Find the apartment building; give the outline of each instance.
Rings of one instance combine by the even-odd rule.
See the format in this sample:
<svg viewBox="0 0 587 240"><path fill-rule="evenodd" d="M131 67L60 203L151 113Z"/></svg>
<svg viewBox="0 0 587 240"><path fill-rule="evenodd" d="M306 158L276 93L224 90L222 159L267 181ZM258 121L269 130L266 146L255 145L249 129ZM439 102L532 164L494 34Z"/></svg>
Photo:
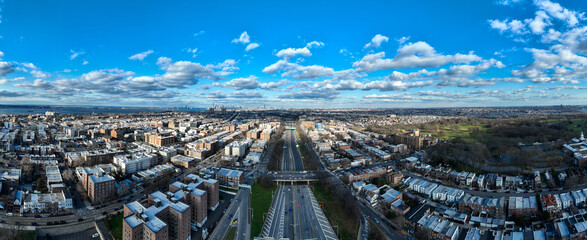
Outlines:
<svg viewBox="0 0 587 240"><path fill-rule="evenodd" d="M171 163L175 165L175 166L179 166L187 169L188 168L195 166L196 162L196 159L192 157L181 155L177 155L172 157L171 158Z"/></svg>
<svg viewBox="0 0 587 240"><path fill-rule="evenodd" d="M487 214L486 217L497 218L503 218L505 215L505 198L489 198L474 196L466 194L460 202L459 201L458 208L460 211L471 212L471 214L476 215L483 212Z"/></svg>
<svg viewBox="0 0 587 240"><path fill-rule="evenodd" d="M101 171L99 171L96 173L88 176L87 191L88 196L93 204L98 204L103 203L107 201L111 198L115 196L116 193L115 180L112 176L105 174Z"/></svg>
<svg viewBox="0 0 587 240"><path fill-rule="evenodd" d="M237 187L244 179L244 173L241 171L222 168L216 174L216 178L219 182L221 186L222 185L232 187Z"/></svg>
<svg viewBox="0 0 587 240"><path fill-rule="evenodd" d="M509 197L508 206L508 215L512 216L521 217L532 216L536 216L538 210L537 205L536 198L534 197L515 197L511 196L513 197Z"/></svg>
<svg viewBox="0 0 587 240"><path fill-rule="evenodd" d="M171 239L186 240L191 239L191 230L190 226L192 217L191 207L184 203L180 202L172 195L167 195L160 192L154 192L149 195L149 204L148 208L135 201L124 205L123 237L124 240L156 240Z"/></svg>
<svg viewBox="0 0 587 240"><path fill-rule="evenodd" d="M154 165L157 158L158 157L154 154L142 152L135 152L135 153L120 155L115 156L113 162L119 167L123 174L130 174L135 173L139 171L147 169Z"/></svg>
<svg viewBox="0 0 587 240"><path fill-rule="evenodd" d="M159 132L159 130L154 131L156 132L146 133L144 134L145 138L145 142L146 142L157 147L167 146L172 144L175 143L175 138L172 134L172 132Z"/></svg>

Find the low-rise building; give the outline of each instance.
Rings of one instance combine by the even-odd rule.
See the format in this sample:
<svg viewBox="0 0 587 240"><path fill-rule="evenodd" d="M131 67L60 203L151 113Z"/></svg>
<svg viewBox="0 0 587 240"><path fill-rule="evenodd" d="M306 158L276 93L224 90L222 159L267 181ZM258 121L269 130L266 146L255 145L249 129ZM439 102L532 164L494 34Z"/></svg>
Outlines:
<svg viewBox="0 0 587 240"><path fill-rule="evenodd" d="M177 155L172 157L171 158L171 163L175 165L175 166L179 166L187 169L188 168L194 167L196 163L196 159L192 157L181 155Z"/></svg>
<svg viewBox="0 0 587 240"><path fill-rule="evenodd" d="M536 216L538 209L536 199L535 197L515 197L511 196L513 197L509 197L508 206L508 212L510 216L523 217L529 217Z"/></svg>

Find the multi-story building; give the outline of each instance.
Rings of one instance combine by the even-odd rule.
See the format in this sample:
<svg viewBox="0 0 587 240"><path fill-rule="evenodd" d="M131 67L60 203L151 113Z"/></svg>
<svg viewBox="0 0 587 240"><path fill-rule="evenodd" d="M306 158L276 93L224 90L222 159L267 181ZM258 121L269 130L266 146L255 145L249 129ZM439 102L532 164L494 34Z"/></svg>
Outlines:
<svg viewBox="0 0 587 240"><path fill-rule="evenodd" d="M56 213L65 213L69 212L73 209L72 198L68 190L63 190L57 193L50 193L36 194L34 193L25 195L22 201L22 206L20 209L20 213L47 213L51 214Z"/></svg>
<svg viewBox="0 0 587 240"><path fill-rule="evenodd" d="M219 190L218 181L211 179L203 179L191 174L185 177L189 183L185 184L180 182L175 182L169 185L169 193L174 195L178 199L192 207L192 222L197 226L202 226L207 219L207 214L208 208L214 210L218 206Z"/></svg>
<svg viewBox="0 0 587 240"><path fill-rule="evenodd" d="M112 176L105 174L101 171L97 171L97 173L88 176L87 191L88 196L93 204L97 204L106 202L111 198L115 196L116 193L115 180Z"/></svg>
<svg viewBox="0 0 587 240"><path fill-rule="evenodd" d="M484 211L487 215L487 217L496 218L503 218L505 214L505 198L486 198L482 197L474 196L468 194L459 202L458 206L459 210L464 211L469 211L473 214L476 215Z"/></svg>
<svg viewBox="0 0 587 240"><path fill-rule="evenodd" d="M177 155L172 157L171 158L171 163L177 166L180 166L186 168L186 169L191 167L195 166L196 162L195 158L187 156L181 155Z"/></svg>
<svg viewBox="0 0 587 240"><path fill-rule="evenodd" d="M184 181L198 184L198 186L197 187L208 192L208 205L209 209L214 210L216 209L219 203L219 182L215 179L206 179L200 178L200 177L193 174L188 174L184 179Z"/></svg>
<svg viewBox="0 0 587 240"><path fill-rule="evenodd" d="M148 240L171 239L186 240L191 238L191 230L190 225L192 217L191 206L177 200L173 194L167 195L160 192L154 192L149 195L149 204L148 208L135 201L124 205L123 237L124 240Z"/></svg>
<svg viewBox="0 0 587 240"><path fill-rule="evenodd" d="M172 134L171 132L159 132L159 130L155 130L157 131L150 133L146 133L144 134L145 138L145 142L146 142L157 147L166 146L173 144L175 142L175 138Z"/></svg>
<svg viewBox="0 0 587 240"><path fill-rule="evenodd" d="M244 173L241 171L222 168L216 173L216 177L220 184L221 185L223 185L231 187L237 187L244 179Z"/></svg>
<svg viewBox="0 0 587 240"><path fill-rule="evenodd" d="M365 181L386 174L386 170L384 168L378 167L374 167L372 168L368 168L356 170L349 171L345 173L345 176L349 182L360 181Z"/></svg>
<svg viewBox="0 0 587 240"><path fill-rule="evenodd" d="M509 197L508 206L508 215L520 217L532 216L536 216L538 210L537 205L536 198L534 197L515 197L511 196L513 197Z"/></svg>
<svg viewBox="0 0 587 240"><path fill-rule="evenodd" d="M541 196L541 199L542 209L552 214L559 212L561 209L561 203L559 198L557 195L549 194L545 194Z"/></svg>
<svg viewBox="0 0 587 240"><path fill-rule="evenodd" d="M81 153L81 157L84 162L90 165L94 165L104 163L109 163L113 161L114 157L115 156L124 152L120 150L114 150L100 149L102 150L86 151L82 151ZM70 166L72 163L72 159L68 159L70 162Z"/></svg>
<svg viewBox="0 0 587 240"><path fill-rule="evenodd" d="M130 174L135 173L139 171L147 169L154 165L157 158L155 154L148 153L142 152L137 152L135 153L122 155L118 155L114 157L114 163L119 167L123 174Z"/></svg>

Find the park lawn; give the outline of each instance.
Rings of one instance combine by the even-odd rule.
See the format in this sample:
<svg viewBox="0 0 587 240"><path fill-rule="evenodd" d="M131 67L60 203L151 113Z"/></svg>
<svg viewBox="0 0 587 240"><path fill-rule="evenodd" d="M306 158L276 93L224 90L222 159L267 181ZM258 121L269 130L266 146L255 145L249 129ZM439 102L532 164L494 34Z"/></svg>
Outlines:
<svg viewBox="0 0 587 240"><path fill-rule="evenodd" d="M226 239L229 240L233 240L235 237L236 233L236 229L235 227L231 227L231 230L230 230L228 235Z"/></svg>
<svg viewBox="0 0 587 240"><path fill-rule="evenodd" d="M435 137L446 139L453 139L459 137L466 141L478 141L482 138L487 134L487 127L483 125L467 125L459 124L457 129L453 129L450 125L444 126L443 131L444 129L444 134L437 133ZM479 128L479 134L475 137L473 131L475 128Z"/></svg>
<svg viewBox="0 0 587 240"><path fill-rule="evenodd" d="M119 214L107 219L106 224L110 230L114 238L118 240L122 240L122 227L123 213Z"/></svg>
<svg viewBox="0 0 587 240"><path fill-rule="evenodd" d="M337 229L333 226L337 226L338 230L338 237L342 240L349 240L356 239L358 232L358 226L356 222L348 218L343 215L345 210L338 202L333 200L331 196L325 192L324 188L319 184L312 184L312 189L317 201L322 204L322 208L324 213L333 227L333 231L337 231Z"/></svg>
<svg viewBox="0 0 587 240"><path fill-rule="evenodd" d="M254 237L259 236L262 230L264 221L264 214L268 212L271 205L272 200L273 196L272 194L276 189L277 185L274 185L270 188L264 188L259 184L255 183L252 187L251 200L251 207L253 211L253 216L251 224L251 236Z"/></svg>
<svg viewBox="0 0 587 240"><path fill-rule="evenodd" d="M21 231L13 238L11 239L20 240L35 240L36 238L36 232L34 231ZM5 239L3 238L7 236L2 236L2 232L0 230L0 239Z"/></svg>

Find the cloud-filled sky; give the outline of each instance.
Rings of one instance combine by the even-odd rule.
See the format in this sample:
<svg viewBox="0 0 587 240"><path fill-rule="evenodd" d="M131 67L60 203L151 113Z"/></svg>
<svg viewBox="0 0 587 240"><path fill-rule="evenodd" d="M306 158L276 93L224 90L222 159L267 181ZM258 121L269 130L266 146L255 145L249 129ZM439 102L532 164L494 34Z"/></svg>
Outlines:
<svg viewBox="0 0 587 240"><path fill-rule="evenodd" d="M159 1L68 1L3 0L0 5L0 103L9 104L140 106L178 106L207 107L213 104L229 106L256 107L260 106L306 108L501 106L540 105L587 105L587 1L521 0L455 1L276 1L258 2L234 1L175 1L171 4L163 4Z"/></svg>

